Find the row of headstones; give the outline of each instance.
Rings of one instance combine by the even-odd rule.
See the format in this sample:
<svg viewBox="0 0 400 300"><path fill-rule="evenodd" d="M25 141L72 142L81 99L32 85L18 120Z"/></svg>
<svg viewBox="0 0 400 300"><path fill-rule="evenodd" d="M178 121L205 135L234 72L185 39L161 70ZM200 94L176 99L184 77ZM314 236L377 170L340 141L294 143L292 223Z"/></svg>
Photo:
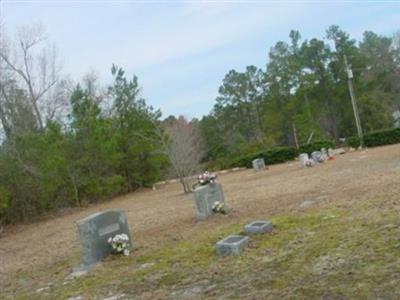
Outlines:
<svg viewBox="0 0 400 300"><path fill-rule="evenodd" d="M311 158L307 153L303 153L299 155L299 160L302 167L312 166L317 163L322 163L326 161L328 159L333 158L335 153L333 149L329 148L327 151L324 147L319 151L313 151L311 154ZM257 158L252 161L252 165L254 170L257 171L264 170L266 167L265 162L263 158Z"/></svg>
<svg viewBox="0 0 400 300"><path fill-rule="evenodd" d="M324 163L327 159L332 158L333 158L334 154L334 150L329 148L327 151L325 148L322 148L321 151L315 151L311 153L311 158L307 153L303 153L299 155L299 159L301 167L308 167L312 166L316 163Z"/></svg>
<svg viewBox="0 0 400 300"><path fill-rule="evenodd" d="M113 250L107 241L109 238L122 233L127 234L129 238L129 245L128 249L132 249L133 245L128 226L126 214L120 211L107 211L92 215L82 220L78 221L78 230L80 238L83 258L82 263L78 269L84 269L100 261L111 253ZM242 250L247 244L249 240L249 236L237 235L230 235L215 244L217 255L221 256L232 255L239 255ZM244 229L247 234L258 234L272 231L272 223L268 221L255 221L246 225Z"/></svg>
<svg viewBox="0 0 400 300"><path fill-rule="evenodd" d="M83 258L83 265L88 266L98 262L113 251L112 247L108 242L109 238L121 233L125 233L129 237L128 246L129 251L132 247L132 241L129 233L126 213L118 211L108 211L94 214L77 222L78 230L80 239ZM194 197L197 210L197 218L204 219L214 214L213 207L217 202L225 205L225 199L221 183L214 182L197 187L194 192ZM316 151L311 154L311 160L321 163L328 157L333 155L332 150L321 149L321 151ZM231 243L241 245L247 239L243 239L236 241L238 237L231 237L219 242L220 249L225 249L223 245ZM265 169L265 161L261 158L253 160L253 168L257 171ZM307 154L300 154L300 162L303 167L310 159ZM261 222L254 222L253 226L248 224L247 228L261 226ZM224 250L217 250L223 252Z"/></svg>
<svg viewBox="0 0 400 300"><path fill-rule="evenodd" d="M77 222L79 236L81 245L83 260L83 266L89 266L99 261L112 252L113 250L111 246L108 242L109 238L121 233L125 233L129 237L128 246L129 251L132 247L132 241L129 233L126 213L119 211L108 211L94 214ZM194 192L194 198L197 211L197 217L200 219L205 219L214 214L213 207L216 202L225 204L225 199L221 183L214 182L197 187ZM252 161L254 170L258 171L265 168L265 161L261 157ZM313 152L312 158L318 161L324 156L324 150L319 153ZM300 159L302 164L309 159L307 154L301 154ZM221 246L237 238L229 237L224 241L220 241ZM259 222L256 222L254 226L257 226Z"/></svg>
<svg viewBox="0 0 400 300"><path fill-rule="evenodd" d="M204 219L214 214L213 206L216 202L225 204L224 194L221 184L214 182L214 183L201 186L195 189L194 196L197 209L197 215L199 219ZM216 251L219 256L234 255L239 255L241 251L247 244L249 240L249 236L237 235L230 235L215 244ZM256 234L268 232L272 230L272 223L268 221L255 221L245 225L244 232L250 234ZM265 168L264 159L257 159L255 164L253 160L253 167L256 163L257 166L256 171Z"/></svg>
<svg viewBox="0 0 400 300"><path fill-rule="evenodd" d="M133 245L129 230L126 213L119 211L106 211L93 214L77 222L78 233L81 246L82 258L82 264L76 269L83 269L98 262L113 252L113 249L108 240L119 234L125 234L129 237L127 250L131 250ZM197 210L197 218L204 219L214 214L213 205L217 202L224 204L225 200L221 183L214 182L199 187L195 189L194 194L195 202Z"/></svg>

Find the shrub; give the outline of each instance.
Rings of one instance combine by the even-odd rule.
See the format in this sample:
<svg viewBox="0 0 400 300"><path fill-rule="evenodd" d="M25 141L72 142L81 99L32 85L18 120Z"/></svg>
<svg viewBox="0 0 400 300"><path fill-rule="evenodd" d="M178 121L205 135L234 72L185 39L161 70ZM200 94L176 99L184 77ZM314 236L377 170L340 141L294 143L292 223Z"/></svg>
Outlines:
<svg viewBox="0 0 400 300"><path fill-rule="evenodd" d="M2 225L2 221L5 213L6 213L6 209L7 209L9 205L11 200L11 196L9 192L4 188L0 186L0 226Z"/></svg>
<svg viewBox="0 0 400 300"><path fill-rule="evenodd" d="M366 146L371 147L390 144L400 143L400 128L396 128L396 129L372 132L366 135L365 134L364 141Z"/></svg>
<svg viewBox="0 0 400 300"><path fill-rule="evenodd" d="M346 141L346 142L348 146L354 148L358 148L360 145L360 139L357 137L354 136L349 138Z"/></svg>
<svg viewBox="0 0 400 300"><path fill-rule="evenodd" d="M393 144L400 143L400 128L397 128L393 129L379 131L371 132L364 135L364 145L368 147L373 147L383 145ZM360 141L358 137L350 137L347 142L348 146L356 148L360 145Z"/></svg>

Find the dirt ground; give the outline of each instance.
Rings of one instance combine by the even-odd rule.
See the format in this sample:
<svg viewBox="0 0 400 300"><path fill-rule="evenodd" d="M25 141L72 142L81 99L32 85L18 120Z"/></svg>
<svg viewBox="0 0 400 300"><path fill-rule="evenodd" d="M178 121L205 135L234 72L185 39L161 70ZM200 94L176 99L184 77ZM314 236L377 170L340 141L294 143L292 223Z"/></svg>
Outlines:
<svg viewBox="0 0 400 300"><path fill-rule="evenodd" d="M161 186L156 190L146 190L119 197L110 201L72 212L41 222L8 227L0 238L0 281L11 280L16 273L45 267L59 262L69 257L79 255L79 247L75 222L95 212L111 209L120 209L127 212L130 229L139 253L145 253L153 248L158 248L174 241L188 238L198 230L206 230L214 227L221 223L227 224L254 219L261 216L295 212L309 209L307 203L317 207L326 206L333 202L346 206L353 201L358 201L366 195L370 198L375 194L390 193L398 193L400 182L400 144L361 151L352 152L338 156L333 160L309 169L301 169L297 161L271 166L265 171L244 170L220 175L219 180L223 185L227 205L232 209L229 218L215 218L203 221L196 220L194 203L191 195L183 195L179 183Z"/></svg>

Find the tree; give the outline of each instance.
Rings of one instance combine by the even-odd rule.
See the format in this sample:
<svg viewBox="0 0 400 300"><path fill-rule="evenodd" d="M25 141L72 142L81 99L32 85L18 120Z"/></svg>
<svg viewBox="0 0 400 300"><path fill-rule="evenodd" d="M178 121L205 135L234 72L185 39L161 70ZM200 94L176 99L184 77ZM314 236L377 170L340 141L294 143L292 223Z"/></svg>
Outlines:
<svg viewBox="0 0 400 300"><path fill-rule="evenodd" d="M166 158L162 151L162 143L158 134L158 130L159 120L161 113L146 104L145 100L141 96L140 90L137 77L135 76L130 80L126 79L124 70L114 65L111 70L114 77L114 84L109 88L109 92L112 103L112 114L113 124L115 131L115 141L117 150L121 158L118 164L118 173L126 178L128 190L131 191L139 187L147 186L152 184L159 179L166 164Z"/></svg>
<svg viewBox="0 0 400 300"><path fill-rule="evenodd" d="M217 98L213 113L219 120L225 134L224 144L232 150L239 144L244 143L259 143L263 141L262 126L260 116L260 98L262 91L261 83L263 72L254 66L248 66L243 74L234 70L229 71L223 80L223 84L219 87L219 94Z"/></svg>
<svg viewBox="0 0 400 300"><path fill-rule="evenodd" d="M26 89L29 101L35 115L37 129L44 130L46 119L51 120L55 117L58 109L64 108L66 97L60 97L61 91L65 88L66 82L60 80L60 66L58 62L56 49L54 45L45 47L40 50L37 49L45 39L44 36L44 28L39 24L31 26L26 26L19 29L14 43L10 42L0 47L0 62L19 84ZM52 97L47 97L50 93Z"/></svg>
<svg viewBox="0 0 400 300"><path fill-rule="evenodd" d="M203 145L197 122L192 121L190 122L186 120L182 115L177 119L168 121L165 125L165 129L168 139L164 142L164 146L175 174L179 179L185 193L191 192L191 189L188 177L199 171L200 167L200 161L203 156Z"/></svg>

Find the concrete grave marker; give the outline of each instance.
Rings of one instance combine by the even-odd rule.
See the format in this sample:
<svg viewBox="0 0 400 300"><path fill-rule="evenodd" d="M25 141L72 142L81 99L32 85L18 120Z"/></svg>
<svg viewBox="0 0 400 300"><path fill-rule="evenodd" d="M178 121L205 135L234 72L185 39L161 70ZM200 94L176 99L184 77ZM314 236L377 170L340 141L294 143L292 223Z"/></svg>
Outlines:
<svg viewBox="0 0 400 300"><path fill-rule="evenodd" d="M112 252L112 247L107 241L109 237L113 237L117 234L124 233L128 235L130 244L129 251L132 247L132 242L129 231L126 214L121 211L106 211L93 214L77 222L78 231L83 259L83 266L89 266L101 260Z"/></svg>
<svg viewBox="0 0 400 300"><path fill-rule="evenodd" d="M256 234L268 232L272 231L273 226L271 222L269 221L255 221L245 225L245 232L249 234Z"/></svg>
<svg viewBox="0 0 400 300"><path fill-rule="evenodd" d="M307 161L308 163L309 157L307 153L303 153L299 155L299 159L301 167L304 167L302 168L306 167L306 165Z"/></svg>
<svg viewBox="0 0 400 300"><path fill-rule="evenodd" d="M215 202L224 203L224 196L223 192L222 185L216 182L215 183L211 183L197 187L194 191L194 196L197 210L197 214L198 218L203 219L207 218L213 213L212 208Z"/></svg>
<svg viewBox="0 0 400 300"><path fill-rule="evenodd" d="M256 171L259 171L265 169L265 162L263 158L256 158L258 159L254 159L252 162L253 169Z"/></svg>
<svg viewBox="0 0 400 300"><path fill-rule="evenodd" d="M323 163L325 160L323 153L320 151L315 151L313 152L312 152L311 156L314 161L318 163Z"/></svg>
<svg viewBox="0 0 400 300"><path fill-rule="evenodd" d="M217 255L221 256L234 255L239 255L242 250L247 244L249 240L249 237L245 236L235 235L231 235L216 243L216 247Z"/></svg>

